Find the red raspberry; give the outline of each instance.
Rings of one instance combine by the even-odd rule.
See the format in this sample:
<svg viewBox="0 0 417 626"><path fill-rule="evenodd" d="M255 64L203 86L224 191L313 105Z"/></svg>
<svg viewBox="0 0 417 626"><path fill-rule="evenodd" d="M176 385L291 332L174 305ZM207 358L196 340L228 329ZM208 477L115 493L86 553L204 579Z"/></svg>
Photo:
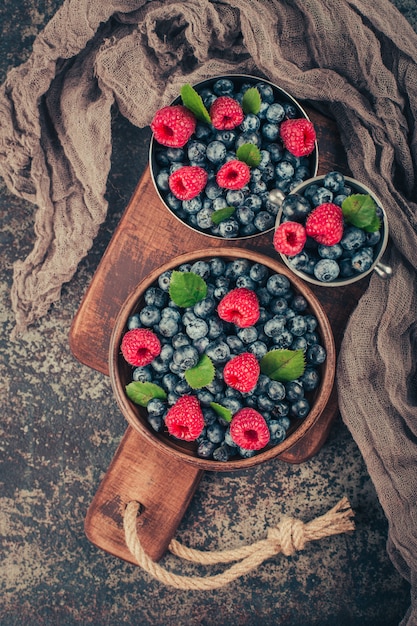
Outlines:
<svg viewBox="0 0 417 626"><path fill-rule="evenodd" d="M249 183L250 177L250 169L248 165L242 161L236 160L230 160L222 165L222 166L217 173L216 178L217 184L221 187L235 190L240 189Z"/></svg>
<svg viewBox="0 0 417 626"><path fill-rule="evenodd" d="M168 429L169 434L179 439L187 441L193 441L199 437L204 427L204 417L198 400L195 396L183 395L177 401L168 411L165 418L165 423Z"/></svg>
<svg viewBox="0 0 417 626"><path fill-rule="evenodd" d="M213 103L210 108L210 116L212 124L217 130L232 130L241 124L244 118L244 114L242 108L236 100L227 96L219 96Z"/></svg>
<svg viewBox="0 0 417 626"><path fill-rule="evenodd" d="M198 166L183 166L172 173L169 177L169 187L174 196L181 200L189 200L197 196L204 188L207 182L208 176L207 172L202 168Z"/></svg>
<svg viewBox="0 0 417 626"><path fill-rule="evenodd" d="M243 393L250 392L256 385L260 372L260 366L257 359L253 353L245 352L234 357L226 363L223 372L224 381L231 387Z"/></svg>
<svg viewBox="0 0 417 626"><path fill-rule="evenodd" d="M251 326L258 321L260 314L259 302L255 292L245 287L238 287L227 293L218 304L217 311L219 316L222 320L234 323L238 327L242 328Z"/></svg>
<svg viewBox="0 0 417 626"><path fill-rule="evenodd" d="M239 446L248 450L259 450L266 446L270 439L270 433L266 421L260 413L254 409L248 407L239 410L233 417L230 426L230 434L234 442Z"/></svg>
<svg viewBox="0 0 417 626"><path fill-rule="evenodd" d="M282 222L275 231L273 241L274 248L281 253L290 256L294 256L300 253L303 249L307 238L306 231L303 225L297 222L289 221L285 222Z"/></svg>
<svg viewBox="0 0 417 626"><path fill-rule="evenodd" d="M327 246L331 246L339 243L343 235L343 214L340 207L332 203L324 203L313 210L307 218L306 225L306 234L319 243Z"/></svg>
<svg viewBox="0 0 417 626"><path fill-rule="evenodd" d="M158 356L161 350L161 345L159 339L151 330L142 328L138 328L127 331L123 337L121 345L121 350L125 359L130 365L137 366L144 366L152 362L154 358Z"/></svg>
<svg viewBox="0 0 417 626"><path fill-rule="evenodd" d="M316 136L314 127L311 121L303 118L285 120L280 127L280 134L285 147L292 154L297 157L306 156L313 152L315 146Z"/></svg>
<svg viewBox="0 0 417 626"><path fill-rule="evenodd" d="M196 119L193 113L188 109L182 105L172 105L161 108L157 111L150 125L156 140L163 146L181 148L186 144L195 130L196 124Z"/></svg>

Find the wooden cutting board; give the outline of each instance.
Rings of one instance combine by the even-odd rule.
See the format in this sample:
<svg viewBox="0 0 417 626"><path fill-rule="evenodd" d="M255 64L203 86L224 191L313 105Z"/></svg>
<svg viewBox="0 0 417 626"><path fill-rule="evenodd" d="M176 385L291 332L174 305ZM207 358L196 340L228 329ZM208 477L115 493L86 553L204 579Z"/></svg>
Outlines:
<svg viewBox="0 0 417 626"><path fill-rule="evenodd" d="M137 186L76 314L70 331L69 342L74 356L82 363L104 374L109 375L108 361L109 343L113 326L121 305L135 286L153 270L179 254L209 247L218 248L225 245L224 241L195 232L176 219L162 204L154 188L148 167ZM85 520L85 532L91 542L110 553L126 560L133 560L125 544L122 519L125 506L131 499L142 503L142 512L138 519L138 535L145 550L154 561L160 559L172 539L202 476L202 471L188 464L157 452L132 428L128 427L90 507ZM369 281L365 278L355 284L335 289L323 286L309 285L324 307L331 323L338 351L348 318ZM319 175L336 169L346 174L350 174L336 126L330 119L304 105L316 129L319 148ZM338 412L337 395L335 387L326 408L317 423L302 440L277 458L288 463L301 463L316 454L327 438L333 421ZM272 244L273 232L248 239L226 242L228 246L251 249L276 257Z"/></svg>

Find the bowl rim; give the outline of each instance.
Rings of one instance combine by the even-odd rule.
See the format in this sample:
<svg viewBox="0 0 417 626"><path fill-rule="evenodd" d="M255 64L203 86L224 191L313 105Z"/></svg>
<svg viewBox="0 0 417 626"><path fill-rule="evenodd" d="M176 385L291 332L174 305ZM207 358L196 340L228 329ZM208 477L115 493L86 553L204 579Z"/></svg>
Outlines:
<svg viewBox="0 0 417 626"><path fill-rule="evenodd" d="M182 224L196 233L217 240L229 242L234 241L242 241L263 235L270 232L274 231L275 225L266 230L249 235L239 237L227 238L203 231L189 224L180 218L166 203L156 183L156 177L154 171L154 158L157 146L159 145L152 132L150 140L148 156L150 174L156 192L160 200L166 209ZM204 86L222 78L239 79L247 79L251 81L264 82L280 92L293 103L306 119L312 121L303 107L291 94L268 79L249 74L228 74L226 75L219 75L212 78L208 78L193 84L193 88ZM319 154L318 141L316 137L314 151L309 156L314 154L315 158L313 170L313 178L317 175L319 164ZM171 103L171 105L176 104L180 101L180 94Z"/></svg>
<svg viewBox="0 0 417 626"><path fill-rule="evenodd" d="M302 271L292 267L286 254L278 252L281 259L293 274L312 284L323 287L343 287L357 282L373 272L380 261L387 247L389 235L389 229L387 215L382 203L377 195L365 184L356 179L346 175L343 175L346 182L370 195L375 201L382 212L382 224L383 234L382 239L379 244L380 248L370 268L364 272L345 279L338 279L328 282L320 281L314 277ZM302 191L311 184L324 179L327 174L321 174L304 181L292 189L288 195L293 195ZM280 208L277 214L274 230L278 227L281 222L282 214L282 208Z"/></svg>
<svg viewBox="0 0 417 626"><path fill-rule="evenodd" d="M273 259L261 253L234 247L217 249L207 248L179 255L150 272L146 278L139 282L124 302L115 321L110 340L109 353L109 369L111 384L117 403L129 425L142 435L147 442L155 447L164 455L171 455L178 460L208 471L224 471L243 470L274 458L290 448L308 433L324 410L328 402L334 386L336 365L336 352L334 338L329 319L320 301L306 284L277 259ZM200 458L184 449L184 443L152 431L151 427L146 425L146 418L138 418L142 409L130 401L126 394L119 375L118 362L122 359L120 347L122 337L125 332L128 319L133 312L145 290L166 270L173 269L183 263L204 259L213 258L218 256L232 258L247 258L252 261L264 264L273 271L286 275L297 291L303 294L319 323L320 335L327 352L319 388L309 414L283 442L259 452L252 457L245 459L235 459L224 462Z"/></svg>

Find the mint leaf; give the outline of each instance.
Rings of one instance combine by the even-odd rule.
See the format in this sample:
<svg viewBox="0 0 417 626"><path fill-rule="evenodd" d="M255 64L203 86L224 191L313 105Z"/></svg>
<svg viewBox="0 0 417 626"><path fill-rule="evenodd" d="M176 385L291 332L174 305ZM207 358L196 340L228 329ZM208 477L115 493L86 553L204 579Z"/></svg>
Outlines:
<svg viewBox="0 0 417 626"><path fill-rule="evenodd" d="M207 294L207 285L202 277L192 272L182 272L174 270L171 276L169 291L169 294L174 303L181 307L187 307L192 306L204 298Z"/></svg>
<svg viewBox="0 0 417 626"><path fill-rule="evenodd" d="M213 212L211 216L211 219L213 223L217 225L218 224L223 221L229 218L235 212L236 208L232 206L228 206Z"/></svg>
<svg viewBox="0 0 417 626"><path fill-rule="evenodd" d="M261 97L259 92L256 87L251 87L245 92L242 101L242 108L245 114L253 113L256 114L259 112L261 105Z"/></svg>
<svg viewBox="0 0 417 626"><path fill-rule="evenodd" d="M213 364L211 360L207 355L203 354L196 366L185 371L185 378L188 383L192 389L198 389L210 384L213 380L215 375L215 369Z"/></svg>
<svg viewBox="0 0 417 626"><path fill-rule="evenodd" d="M356 227L364 229L372 229L371 232L378 230L380 226L380 222L376 213L377 205L373 199L369 194L352 194L343 201L341 208L346 221Z"/></svg>
<svg viewBox="0 0 417 626"><path fill-rule="evenodd" d="M232 413L230 409L228 409L220 404L215 402L211 402L210 405L217 414L223 419L227 422L231 422L232 418Z"/></svg>
<svg viewBox="0 0 417 626"><path fill-rule="evenodd" d="M160 386L153 383L147 382L134 381L128 384L125 388L128 398L140 406L146 407L149 401L154 398L165 400L167 396L166 392Z"/></svg>
<svg viewBox="0 0 417 626"><path fill-rule="evenodd" d="M259 148L254 144L250 143L246 143L241 145L236 152L237 159L244 162L250 167L257 167L261 160L261 154Z"/></svg>
<svg viewBox="0 0 417 626"><path fill-rule="evenodd" d="M190 110L198 119L204 122L211 124L211 121L209 113L203 102L201 97L193 87L189 84L185 84L181 89L180 93L182 101L184 106Z"/></svg>
<svg viewBox="0 0 417 626"><path fill-rule="evenodd" d="M261 372L269 377L269 378L283 382L287 382L298 378L303 374L305 367L305 356L303 350L277 349L269 352L263 357L260 362Z"/></svg>

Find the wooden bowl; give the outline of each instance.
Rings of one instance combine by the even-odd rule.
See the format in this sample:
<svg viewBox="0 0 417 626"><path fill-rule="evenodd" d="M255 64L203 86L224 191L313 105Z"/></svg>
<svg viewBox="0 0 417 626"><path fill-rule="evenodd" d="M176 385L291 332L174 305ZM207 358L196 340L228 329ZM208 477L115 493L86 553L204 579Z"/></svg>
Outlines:
<svg viewBox="0 0 417 626"><path fill-rule="evenodd" d="M128 423L143 436L148 443L163 452L203 470L222 471L245 469L276 457L291 447L303 438L320 417L329 399L334 382L336 357L333 335L327 315L319 302L307 285L280 262L259 253L237 248L223 248L221 249L205 249L181 255L151 272L133 291L122 306L115 323L111 338L109 352L109 368L112 387L119 406ZM122 338L126 331L129 317L143 308L143 295L147 288L151 286L164 271L176 268L181 264L202 260L208 260L214 257L221 257L228 261L239 258L244 258L264 265L274 272L287 276L295 292L303 295L308 303L310 312L316 316L321 343L326 349L327 357L320 370L321 380L320 385L315 391L308 395L311 408L307 416L290 427L284 440L276 445L266 447L250 458L233 458L224 462L197 457L195 442L184 442L174 438L166 432L155 432L148 423L146 417L146 410L130 401L125 392L125 387L132 379L132 367L125 361L120 349Z"/></svg>

